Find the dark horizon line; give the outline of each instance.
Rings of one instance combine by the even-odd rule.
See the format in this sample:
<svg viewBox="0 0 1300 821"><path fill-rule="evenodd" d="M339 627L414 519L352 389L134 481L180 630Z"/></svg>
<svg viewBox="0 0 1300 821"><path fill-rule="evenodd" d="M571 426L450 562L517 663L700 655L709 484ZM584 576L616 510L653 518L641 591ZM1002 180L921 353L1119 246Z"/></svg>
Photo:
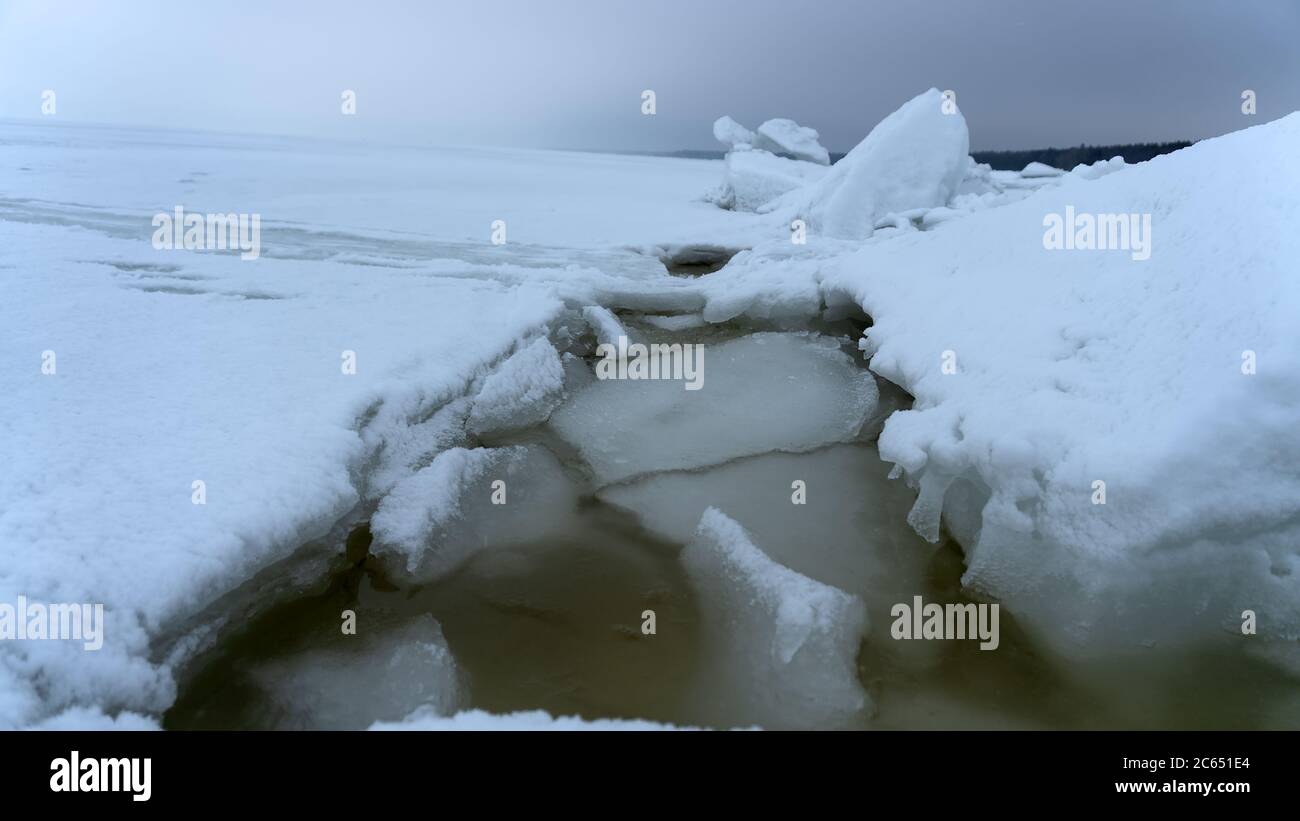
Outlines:
<svg viewBox="0 0 1300 821"><path fill-rule="evenodd" d="M976 162L989 164L996 170L1020 170L1031 161L1043 162L1048 165L1069 170L1057 158L1069 156L1096 157L1090 161L1120 156L1130 163L1140 162L1158 155L1172 152L1195 144L1199 140L1172 140L1156 142L1143 142L1091 145L1084 142L1074 146L1018 149L979 150L969 152ZM668 151L609 150L605 151L587 149L588 153L606 153L624 155L650 156L685 159L722 160L728 152L724 149L681 149ZM832 166L849 152L829 152Z"/></svg>

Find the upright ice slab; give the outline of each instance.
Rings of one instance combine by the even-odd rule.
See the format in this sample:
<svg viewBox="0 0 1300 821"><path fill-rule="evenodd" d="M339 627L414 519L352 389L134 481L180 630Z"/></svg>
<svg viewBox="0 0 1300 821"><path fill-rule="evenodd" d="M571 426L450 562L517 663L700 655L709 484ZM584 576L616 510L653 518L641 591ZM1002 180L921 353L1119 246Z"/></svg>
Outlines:
<svg viewBox="0 0 1300 821"><path fill-rule="evenodd" d="M682 560L697 591L705 622L707 664L701 672L701 685L717 700L716 715L735 724L756 723L766 728L838 728L855 726L871 710L871 701L856 677L856 658L868 621L863 601L838 589L809 579L769 559L752 541L741 526L713 507L702 515L694 540L683 552Z"/></svg>

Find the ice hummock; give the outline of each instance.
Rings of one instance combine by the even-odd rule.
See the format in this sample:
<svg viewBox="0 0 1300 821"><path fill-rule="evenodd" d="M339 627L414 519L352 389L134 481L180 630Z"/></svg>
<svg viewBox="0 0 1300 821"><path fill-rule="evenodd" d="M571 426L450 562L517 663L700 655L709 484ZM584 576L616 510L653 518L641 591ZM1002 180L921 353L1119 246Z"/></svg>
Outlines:
<svg viewBox="0 0 1300 821"><path fill-rule="evenodd" d="M861 239L871 236L876 220L888 213L943 206L953 197L968 171L969 136L964 116L936 90L932 88L909 101L874 127L871 132L821 179L768 204L764 210L806 219L813 230L837 239Z"/></svg>
<svg viewBox="0 0 1300 821"><path fill-rule="evenodd" d="M829 153L819 142L820 134L814 129L800 125L791 119L777 118L765 121L757 129L755 139L751 140L754 148L796 160L814 163L823 166L830 165Z"/></svg>
<svg viewBox="0 0 1300 821"><path fill-rule="evenodd" d="M549 424L590 464L600 485L655 471L695 468L772 450L805 451L828 444L854 440L877 404L878 393L874 380L843 352L836 340L805 333L767 332L704 347L702 389L687 391L682 380L596 380L570 398L553 413Z"/></svg>
<svg viewBox="0 0 1300 821"><path fill-rule="evenodd" d="M871 700L856 677L856 658L869 621L860 598L815 581L773 561L758 548L740 525L713 507L702 515L693 541L683 550L682 561L697 592L705 623L707 662L697 672L704 689L718 700L715 715L724 722L739 724L755 723L766 728L841 728L855 725L871 711Z"/></svg>

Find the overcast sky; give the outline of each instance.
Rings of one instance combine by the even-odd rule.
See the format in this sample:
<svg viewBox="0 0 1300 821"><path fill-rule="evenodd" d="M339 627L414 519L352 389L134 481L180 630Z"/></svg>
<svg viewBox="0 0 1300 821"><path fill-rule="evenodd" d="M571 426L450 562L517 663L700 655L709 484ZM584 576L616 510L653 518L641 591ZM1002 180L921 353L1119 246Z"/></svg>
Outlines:
<svg viewBox="0 0 1300 821"><path fill-rule="evenodd" d="M897 0L474 0L414 2L310 0L120 0L0 0L0 117L39 117L42 90L55 90L59 120L343 137L398 143L480 144L620 150L712 149L711 121L726 113L752 128L768 117L789 117L819 130L831 151L851 148L886 114L926 87L955 90L976 150L1204 138L1300 110L1300 4L1291 0ZM1259 116L1248 120L1240 111L1243 88L1257 92ZM340 115L342 90L357 92L357 116ZM641 115L641 93L656 91L657 114Z"/></svg>

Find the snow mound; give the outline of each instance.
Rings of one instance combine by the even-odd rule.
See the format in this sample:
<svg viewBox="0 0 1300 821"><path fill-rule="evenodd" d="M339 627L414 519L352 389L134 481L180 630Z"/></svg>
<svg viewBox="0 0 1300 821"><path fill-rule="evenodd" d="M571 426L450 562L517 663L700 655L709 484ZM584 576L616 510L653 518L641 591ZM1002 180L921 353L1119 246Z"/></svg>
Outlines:
<svg viewBox="0 0 1300 821"><path fill-rule="evenodd" d="M682 561L697 592L705 623L711 669L701 671L710 688L721 687L720 714L735 723L755 723L768 729L846 727L865 716L873 705L856 677L856 658L867 627L867 614L861 599L810 579L771 560L752 542L743 527L713 507L703 514L694 539L682 553Z"/></svg>
<svg viewBox="0 0 1300 821"><path fill-rule="evenodd" d="M761 333L704 348L702 389L686 391L682 380L596 380L567 400L552 415L549 423L591 466L600 485L616 482L644 472L701 467L771 450L802 451L855 438L878 403L878 393L873 378L858 367L834 340L803 333ZM770 389L773 372L785 380L779 393Z"/></svg>
<svg viewBox="0 0 1300 821"><path fill-rule="evenodd" d="M829 152L819 143L819 133L814 129L802 126L790 119L777 118L768 120L758 127L756 136L749 141L756 148L797 160L809 162L824 166L830 166ZM717 126L715 122L715 137L717 133Z"/></svg>
<svg viewBox="0 0 1300 821"><path fill-rule="evenodd" d="M1053 177L1063 175L1064 171L1037 161L1033 161L1026 165L1019 175L1026 178Z"/></svg>
<svg viewBox="0 0 1300 821"><path fill-rule="evenodd" d="M716 120L713 125L713 136L730 151L735 150L744 151L749 149L755 141L755 134L740 124L729 116L725 115Z"/></svg>
<svg viewBox="0 0 1300 821"><path fill-rule="evenodd" d="M468 430L478 435L530 427L544 422L563 397L564 371L558 352L544 336L513 354L496 370L487 376L474 400L468 419Z"/></svg>
<svg viewBox="0 0 1300 821"><path fill-rule="evenodd" d="M938 536L940 512L967 552L966 585L1001 600L1025 627L1062 654L1075 655L1236 640L1294 648L1300 631L1300 432L1295 423L1300 394L1300 284L1295 275L1300 246L1295 199L1281 192L1300 177L1300 114L1212 140L1093 180L1074 174L1017 202L952 221L936 232L916 232L867 246L821 270L824 288L850 293L874 321L865 341L872 369L915 395L915 407L891 416L879 441L882 457L899 465L920 492L911 520L923 535ZM1043 226L1069 208L1078 214L1149 216L1149 259L1137 259L1127 250L1049 250ZM1259 636L1242 637L1240 628L1245 609L1259 613Z"/></svg>
<svg viewBox="0 0 1300 821"><path fill-rule="evenodd" d="M453 448L437 455L429 465L398 483L381 501L371 521L375 554L403 560L406 571L424 582L445 576L476 552L490 546L509 545L565 529L576 506L576 497L559 464L546 448L531 445L500 448Z"/></svg>
<svg viewBox="0 0 1300 821"><path fill-rule="evenodd" d="M861 239L871 236L876 220L888 213L942 206L949 202L966 176L969 164L969 135L964 117L954 107L951 113L944 113L945 100L938 90L932 89L915 97L880 122L867 137L817 181L770 204L765 210L806 219L811 229L836 239Z"/></svg>
<svg viewBox="0 0 1300 821"><path fill-rule="evenodd" d="M343 640L344 644L356 642L357 648L311 650L259 665L249 675L267 697L265 722L274 729L360 730L380 721L397 721L420 707L433 716L453 713L469 700L464 674L457 667L437 621L426 614L400 627L366 632Z"/></svg>

